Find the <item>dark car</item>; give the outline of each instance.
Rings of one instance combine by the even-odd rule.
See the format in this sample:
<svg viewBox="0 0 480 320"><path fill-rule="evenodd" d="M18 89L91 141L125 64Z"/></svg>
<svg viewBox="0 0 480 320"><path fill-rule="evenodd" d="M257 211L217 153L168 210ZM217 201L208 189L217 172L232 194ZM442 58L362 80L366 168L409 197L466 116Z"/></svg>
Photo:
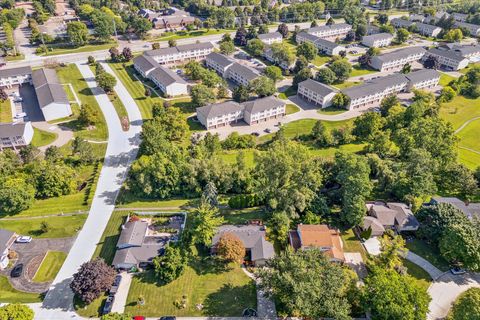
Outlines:
<svg viewBox="0 0 480 320"><path fill-rule="evenodd" d="M258 137L260 134L258 132L255 132L251 133L251 135Z"/></svg>
<svg viewBox="0 0 480 320"><path fill-rule="evenodd" d="M4 67L6 64L7 63L2 63L4 62L0 63L0 67Z"/></svg>
<svg viewBox="0 0 480 320"><path fill-rule="evenodd" d="M103 315L110 313L113 305L114 300L114 296L111 295L106 299L102 312Z"/></svg>
<svg viewBox="0 0 480 320"><path fill-rule="evenodd" d="M114 281L110 290L109 289L110 294L115 294L118 290L118 288L122 278L121 275L116 275Z"/></svg>
<svg viewBox="0 0 480 320"><path fill-rule="evenodd" d="M20 277L22 274L23 268L23 264L17 264L12 270L10 275L11 275L12 278Z"/></svg>
<svg viewBox="0 0 480 320"><path fill-rule="evenodd" d="M176 320L176 317L174 316L163 316L158 320Z"/></svg>

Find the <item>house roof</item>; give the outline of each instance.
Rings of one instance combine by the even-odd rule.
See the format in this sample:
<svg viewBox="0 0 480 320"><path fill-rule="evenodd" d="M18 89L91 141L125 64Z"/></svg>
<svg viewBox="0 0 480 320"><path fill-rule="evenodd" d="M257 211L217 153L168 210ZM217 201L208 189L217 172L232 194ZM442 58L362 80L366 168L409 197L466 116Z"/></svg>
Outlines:
<svg viewBox="0 0 480 320"><path fill-rule="evenodd" d="M31 126L30 122L14 122L10 123L0 123L0 138L7 138L19 136L23 136L25 129L27 126Z"/></svg>
<svg viewBox="0 0 480 320"><path fill-rule="evenodd" d="M122 249L117 249L113 260L112 265L116 266L122 264L131 264L136 265L143 262L151 262L156 256L161 255L168 241L165 240L156 244L144 244L138 247L130 247Z"/></svg>
<svg viewBox="0 0 480 320"><path fill-rule="evenodd" d="M159 56L173 54L180 52L192 51L196 50L207 49L213 49L214 47L211 42L205 42L201 43L197 43L181 45L174 47L162 48L153 50L145 51L144 54L150 56Z"/></svg>
<svg viewBox="0 0 480 320"><path fill-rule="evenodd" d="M127 246L141 246L144 241L148 227L148 223L144 221L139 220L137 221L128 221L123 225L123 229L117 242L117 247Z"/></svg>
<svg viewBox="0 0 480 320"><path fill-rule="evenodd" d="M62 84L61 85L56 75L56 71L52 69L43 68L33 71L32 76L32 81L37 97L38 102L41 108L42 108L52 103L69 104L68 98Z"/></svg>
<svg viewBox="0 0 480 320"><path fill-rule="evenodd" d="M168 68L161 66L159 66L153 70L149 75L149 76L152 80L154 79L158 82L164 85L165 87L174 83L186 84L187 82L177 74Z"/></svg>
<svg viewBox="0 0 480 320"><path fill-rule="evenodd" d="M15 233L11 231L3 229L0 229L0 255L6 250L7 250L12 243L13 241L12 237L13 238L15 237Z"/></svg>
<svg viewBox="0 0 480 320"><path fill-rule="evenodd" d="M443 29L437 26L423 23L419 22L416 22L416 26L420 29L427 30L428 32L432 32L438 29L442 30L440 29Z"/></svg>
<svg viewBox="0 0 480 320"><path fill-rule="evenodd" d="M300 86L305 87L319 94L324 97L325 96L331 93L339 92L338 91L338 90L334 88L319 82L311 79L306 79L308 80L303 81L298 84Z"/></svg>
<svg viewBox="0 0 480 320"><path fill-rule="evenodd" d="M411 210L406 204L402 203L396 203L390 202L386 203L382 202L376 202L372 203L367 203L366 207L370 215L375 218L384 226L392 226L396 225L403 228L405 227L418 228L419 223L413 214Z"/></svg>
<svg viewBox="0 0 480 320"><path fill-rule="evenodd" d="M275 255L273 244L265 239L265 237L262 237L258 239L258 240L255 244L251 249L251 257L252 261L255 261L263 259L269 259L274 257Z"/></svg>
<svg viewBox="0 0 480 320"><path fill-rule="evenodd" d="M306 40L310 42L314 42L321 38L319 38L319 37L309 33L305 32L301 32L297 34L296 37L302 37L306 39Z"/></svg>
<svg viewBox="0 0 480 320"><path fill-rule="evenodd" d="M326 31L331 30L338 30L346 28L350 28L351 30L351 26L349 24L343 23L338 23L340 24L326 25L325 25L314 27L307 29L307 32L310 33L314 33Z"/></svg>
<svg viewBox="0 0 480 320"><path fill-rule="evenodd" d="M236 62L229 67L229 71L232 71L238 74L239 74L248 81L252 81L253 80L259 76L259 73L255 70L251 68Z"/></svg>
<svg viewBox="0 0 480 320"><path fill-rule="evenodd" d="M419 46L412 46L414 47L410 47L402 49L397 50L392 52L379 55L372 57L372 63L374 62L373 61L377 60L381 62L388 62L402 59L407 57L411 55L414 55L427 52L426 51L426 50Z"/></svg>
<svg viewBox="0 0 480 320"><path fill-rule="evenodd" d="M260 112L281 106L285 105L285 102L282 101L272 96L268 96L268 97L261 98L250 101L244 102L243 104L245 112L246 111L250 113L251 114Z"/></svg>
<svg viewBox="0 0 480 320"><path fill-rule="evenodd" d="M415 84L424 81L429 80L440 77L440 73L437 71L433 69L422 69L415 71L405 75L405 77L411 82L409 83Z"/></svg>
<svg viewBox="0 0 480 320"><path fill-rule="evenodd" d="M25 66L27 67L22 67L6 69L0 69L0 78L4 78L22 75L31 74L32 72L32 70L30 66Z"/></svg>
<svg viewBox="0 0 480 320"><path fill-rule="evenodd" d="M385 232L385 230L384 226L380 223L381 222L374 217L370 216L365 216L363 219L362 225L362 229L365 230L369 228L371 228L373 233L381 233Z"/></svg>
<svg viewBox="0 0 480 320"><path fill-rule="evenodd" d="M396 25L398 25L404 27L408 27L416 23L405 19L397 18L395 18L391 20L391 24Z"/></svg>
<svg viewBox="0 0 480 320"><path fill-rule="evenodd" d="M278 32L270 32L272 33L260 34L259 33L258 38L261 40L273 39L278 38L282 38L282 35Z"/></svg>
<svg viewBox="0 0 480 320"><path fill-rule="evenodd" d="M433 197L432 200L433 203L447 203L452 205L461 211L470 219L474 217L480 218L480 203L468 203L468 204L457 198L453 197Z"/></svg>
<svg viewBox="0 0 480 320"><path fill-rule="evenodd" d="M375 33L377 34L373 34L365 36L362 39L362 41L366 41L369 40L373 41L387 39L392 39L393 37L393 35L389 33Z"/></svg>
<svg viewBox="0 0 480 320"><path fill-rule="evenodd" d="M427 54L429 54L441 56L452 60L457 60L455 61L460 62L465 59L462 55L457 52L453 50L443 50L436 48L432 48L427 51Z"/></svg>
<svg viewBox="0 0 480 320"><path fill-rule="evenodd" d="M133 59L134 65L143 72L145 73L159 66L159 65L151 56L145 55L141 55Z"/></svg>
<svg viewBox="0 0 480 320"><path fill-rule="evenodd" d="M243 106L238 103L234 101L227 101L222 103L210 104L196 109L197 113L201 113L205 118L213 118L243 110Z"/></svg>
<svg viewBox="0 0 480 320"><path fill-rule="evenodd" d="M456 27L465 28L470 30L476 30L478 32L480 29L480 25L473 24L459 21L456 21L455 24Z"/></svg>
<svg viewBox="0 0 480 320"><path fill-rule="evenodd" d="M326 225L307 225L301 224L297 226L297 232L299 236L302 248L316 247L317 248L329 248L323 252L331 258L341 260L345 260L342 243L339 232L337 230L331 229Z"/></svg>
<svg viewBox="0 0 480 320"><path fill-rule="evenodd" d="M234 63L234 61L228 57L222 54L215 52L210 52L206 57L206 59L211 60L222 67L223 68L224 68Z"/></svg>
<svg viewBox="0 0 480 320"><path fill-rule="evenodd" d="M367 28L367 34L369 35L371 35L375 34L380 33L380 28L374 25L368 25Z"/></svg>
<svg viewBox="0 0 480 320"><path fill-rule="evenodd" d="M343 93L348 96L352 99L355 99L374 94L384 91L386 88L408 82L407 78L402 74L392 74L387 76L367 81L363 84L355 86L342 90Z"/></svg>
<svg viewBox="0 0 480 320"><path fill-rule="evenodd" d="M451 49L460 54L463 56L464 56L476 53L480 53L480 45L464 45L454 44Z"/></svg>
<svg viewBox="0 0 480 320"><path fill-rule="evenodd" d="M342 47L342 46L334 42L330 41L317 37L317 40L315 40L315 44L319 44L324 47L329 47L327 48L333 49L338 47Z"/></svg>
<svg viewBox="0 0 480 320"><path fill-rule="evenodd" d="M419 227L419 223L415 216L413 214L411 210L406 204L402 203L393 203L389 202L387 204L390 208L396 212L395 218L396 222L396 224L402 227L406 227L417 228Z"/></svg>
<svg viewBox="0 0 480 320"><path fill-rule="evenodd" d="M395 223L395 219L396 211L383 204L373 204L369 206L369 204L367 204L367 208L369 208L369 213L374 217L384 226L393 226Z"/></svg>

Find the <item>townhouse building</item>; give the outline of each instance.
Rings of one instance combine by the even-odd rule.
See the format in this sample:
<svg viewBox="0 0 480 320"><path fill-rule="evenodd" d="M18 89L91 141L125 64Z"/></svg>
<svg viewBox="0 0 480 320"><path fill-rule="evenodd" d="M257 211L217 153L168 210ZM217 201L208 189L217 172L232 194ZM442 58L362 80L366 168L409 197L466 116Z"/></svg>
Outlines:
<svg viewBox="0 0 480 320"><path fill-rule="evenodd" d="M361 43L366 46L369 47L385 47L390 45L393 40L393 35L389 33L380 33L376 34L369 35L362 37Z"/></svg>
<svg viewBox="0 0 480 320"><path fill-rule="evenodd" d="M205 64L207 67L212 69L216 71L220 76L225 77L227 69L234 63L234 60L222 54L214 52L208 54L205 59Z"/></svg>
<svg viewBox="0 0 480 320"><path fill-rule="evenodd" d="M331 106L333 98L338 92L338 90L326 85L311 79L308 79L299 83L298 86L297 95L301 98L309 102L324 108Z"/></svg>
<svg viewBox="0 0 480 320"><path fill-rule="evenodd" d="M243 65L235 61L231 66L227 68L226 74L226 78L232 81L238 85L249 86L250 82L261 75L254 69L245 65Z"/></svg>
<svg viewBox="0 0 480 320"><path fill-rule="evenodd" d="M439 33L441 33L443 29L437 26L436 26L429 24L419 22L418 21L415 25L418 33L425 36L430 37L437 37Z"/></svg>
<svg viewBox="0 0 480 320"><path fill-rule="evenodd" d="M450 16L452 16L453 17L455 21L462 22L466 22L468 18L468 15L466 14L453 12Z"/></svg>
<svg viewBox="0 0 480 320"><path fill-rule="evenodd" d="M414 62L419 60L423 58L425 54L426 50L421 47L416 46L397 50L389 53L379 55L372 57L370 65L373 68L382 72L389 71L396 71L400 70L405 64Z"/></svg>
<svg viewBox="0 0 480 320"><path fill-rule="evenodd" d="M464 22L457 21L454 25L455 27L468 30L471 36L476 37L480 35L480 25L473 24Z"/></svg>
<svg viewBox="0 0 480 320"><path fill-rule="evenodd" d="M13 86L31 82L31 78L32 70L30 66L25 67L21 67L8 69L0 69L0 87L5 87L10 88Z"/></svg>
<svg viewBox="0 0 480 320"><path fill-rule="evenodd" d="M317 49L321 53L332 56L333 55L338 55L342 51L346 51L346 48L333 42L305 32L301 32L296 35L296 42L299 44L306 42L314 44Z"/></svg>
<svg viewBox="0 0 480 320"><path fill-rule="evenodd" d="M390 23L396 28L403 28L407 29L411 27L411 26L415 24L415 22L400 18L395 18L390 21Z"/></svg>
<svg viewBox="0 0 480 320"><path fill-rule="evenodd" d="M414 89L416 90L423 89L429 89L437 87L439 84L441 74L437 71L432 69L422 69L415 71L405 75L408 81L407 90L410 91Z"/></svg>
<svg viewBox="0 0 480 320"><path fill-rule="evenodd" d="M151 57L159 64L176 64L183 63L190 60L203 60L209 53L213 52L214 46L209 41L204 43L199 43L189 44L166 48L162 48L154 50L145 51L144 55Z"/></svg>
<svg viewBox="0 0 480 320"><path fill-rule="evenodd" d="M381 33L381 32L380 28L374 25L367 25L367 30L366 34L369 35L378 34L376 33Z"/></svg>
<svg viewBox="0 0 480 320"><path fill-rule="evenodd" d="M152 71L160 65L151 57L146 55L141 55L136 57L133 60L134 69L139 73L145 78L148 78L150 72Z"/></svg>
<svg viewBox="0 0 480 320"><path fill-rule="evenodd" d="M259 34L258 37L264 44L269 45L273 44L274 43L280 43L284 40L283 39L282 35L278 32L270 32L272 33L263 34Z"/></svg>
<svg viewBox="0 0 480 320"><path fill-rule="evenodd" d="M159 66L149 73L149 79L151 79L162 92L167 97L182 95L188 94L188 83L177 74L171 70L163 66Z"/></svg>
<svg viewBox="0 0 480 320"><path fill-rule="evenodd" d="M439 61L440 66L448 70L459 70L467 67L469 63L469 59L465 58L460 54L453 50L443 50L436 48L432 48L427 51L425 55L425 59L430 56L434 57Z"/></svg>
<svg viewBox="0 0 480 320"><path fill-rule="evenodd" d="M46 121L50 121L67 117L72 115L72 111L69 100L64 89L64 87L59 80L54 69L41 68L43 69L38 69L32 72L32 83L34 87L39 105L43 115Z"/></svg>
<svg viewBox="0 0 480 320"><path fill-rule="evenodd" d="M480 59L480 45L465 45L453 44L450 48L450 50L452 50L459 54L465 58L466 58L473 62L478 60L479 57Z"/></svg>
<svg viewBox="0 0 480 320"><path fill-rule="evenodd" d="M425 20L425 15L421 14L410 14L409 19L409 21L420 22L424 22Z"/></svg>
<svg viewBox="0 0 480 320"><path fill-rule="evenodd" d="M16 150L19 148L26 146L31 143L33 138L34 132L31 122L18 122L14 123L0 123L0 151L6 148L10 148Z"/></svg>
<svg viewBox="0 0 480 320"><path fill-rule="evenodd" d="M244 111L244 121L250 125L259 123L285 116L286 114L286 104L282 101L272 96L261 98L249 101L243 103Z"/></svg>
<svg viewBox="0 0 480 320"><path fill-rule="evenodd" d="M352 26L348 24L344 23L339 23L341 24L326 25L310 28L305 31L308 33L314 35L323 39L329 40L333 40L340 39L344 38L352 28Z"/></svg>

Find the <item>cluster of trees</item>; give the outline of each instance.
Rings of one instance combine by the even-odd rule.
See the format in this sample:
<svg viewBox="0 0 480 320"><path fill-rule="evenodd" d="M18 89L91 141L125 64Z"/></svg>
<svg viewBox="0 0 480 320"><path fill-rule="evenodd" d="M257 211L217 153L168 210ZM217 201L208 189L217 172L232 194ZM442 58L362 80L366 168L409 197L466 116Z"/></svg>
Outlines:
<svg viewBox="0 0 480 320"><path fill-rule="evenodd" d="M185 72L189 78L195 81L201 81L202 84L209 88L218 88L223 87L222 92L222 96L218 98L225 96L225 91L227 86L225 81L213 70L208 69L204 67L197 61L189 61L185 66Z"/></svg>
<svg viewBox="0 0 480 320"><path fill-rule="evenodd" d="M0 10L0 26L2 27L5 38L0 44L0 49L6 54L13 50L13 54L18 54L15 50L14 28L15 30L22 20L24 16L24 9L9 9L5 8L5 9Z"/></svg>
<svg viewBox="0 0 480 320"><path fill-rule="evenodd" d="M447 319L450 320L477 319L480 314L480 288L471 288L466 291L460 295L454 303Z"/></svg>
<svg viewBox="0 0 480 320"><path fill-rule="evenodd" d="M0 308L0 319L5 320L15 319L18 320L33 320L34 318L34 313L32 309L26 305L15 303L13 304L7 304L1 307Z"/></svg>
<svg viewBox="0 0 480 320"><path fill-rule="evenodd" d="M132 51L129 47L125 47L123 48L121 54L120 51L115 47L113 47L109 49L110 57L111 61L114 62L129 62L133 57Z"/></svg>
<svg viewBox="0 0 480 320"><path fill-rule="evenodd" d="M54 0L34 0L33 3L34 10L33 17L38 23L42 24L47 21L49 17L55 14L55 10L56 6Z"/></svg>
<svg viewBox="0 0 480 320"><path fill-rule="evenodd" d="M342 83L349 78L352 71L352 67L348 60L344 59L336 59L325 68L320 69L317 73L316 78L317 81L327 84L335 84Z"/></svg>
<svg viewBox="0 0 480 320"><path fill-rule="evenodd" d="M248 100L254 95L258 97L265 97L273 95L276 91L275 81L270 78L266 76L260 76L250 82L248 86L240 85L235 88L232 93L233 99L238 102L243 102Z"/></svg>
<svg viewBox="0 0 480 320"><path fill-rule="evenodd" d="M443 88L449 91L450 95L460 94L467 97L471 98L476 99L480 97L480 66L474 66L468 70L466 74L452 81L447 87Z"/></svg>
<svg viewBox="0 0 480 320"><path fill-rule="evenodd" d="M117 82L117 79L112 75L104 70L103 66L98 62L96 62L95 65L95 79L99 87L103 89L106 93L110 93L114 91L114 88ZM112 52L118 49L114 48L110 49L112 56L113 56Z"/></svg>

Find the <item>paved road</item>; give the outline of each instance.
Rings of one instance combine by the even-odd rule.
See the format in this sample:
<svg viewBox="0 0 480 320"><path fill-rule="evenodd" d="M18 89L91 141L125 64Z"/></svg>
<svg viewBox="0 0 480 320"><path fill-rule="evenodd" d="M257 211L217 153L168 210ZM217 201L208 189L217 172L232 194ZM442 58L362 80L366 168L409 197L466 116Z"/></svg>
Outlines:
<svg viewBox="0 0 480 320"><path fill-rule="evenodd" d="M140 113L135 103L125 105L131 122L130 130L126 132L122 131L121 124L114 108L107 96L96 84L93 73L86 63L77 63L78 67L98 102L105 117L109 133L109 138L104 162L89 215L72 248L66 260L51 286L41 306L34 304L36 319L66 319L79 318L73 310L73 293L69 287L72 276L78 269L82 263L90 260L113 211L116 198L123 182L131 162L135 159L140 141L141 126L142 122Z"/></svg>
<svg viewBox="0 0 480 320"><path fill-rule="evenodd" d="M40 122L32 122L33 127L37 128L41 130L53 133L57 135L56 139L51 143L39 148L41 151L45 151L48 147L53 146L60 147L66 144L75 137L74 136L73 132L70 128L56 124L50 124L44 120Z"/></svg>

